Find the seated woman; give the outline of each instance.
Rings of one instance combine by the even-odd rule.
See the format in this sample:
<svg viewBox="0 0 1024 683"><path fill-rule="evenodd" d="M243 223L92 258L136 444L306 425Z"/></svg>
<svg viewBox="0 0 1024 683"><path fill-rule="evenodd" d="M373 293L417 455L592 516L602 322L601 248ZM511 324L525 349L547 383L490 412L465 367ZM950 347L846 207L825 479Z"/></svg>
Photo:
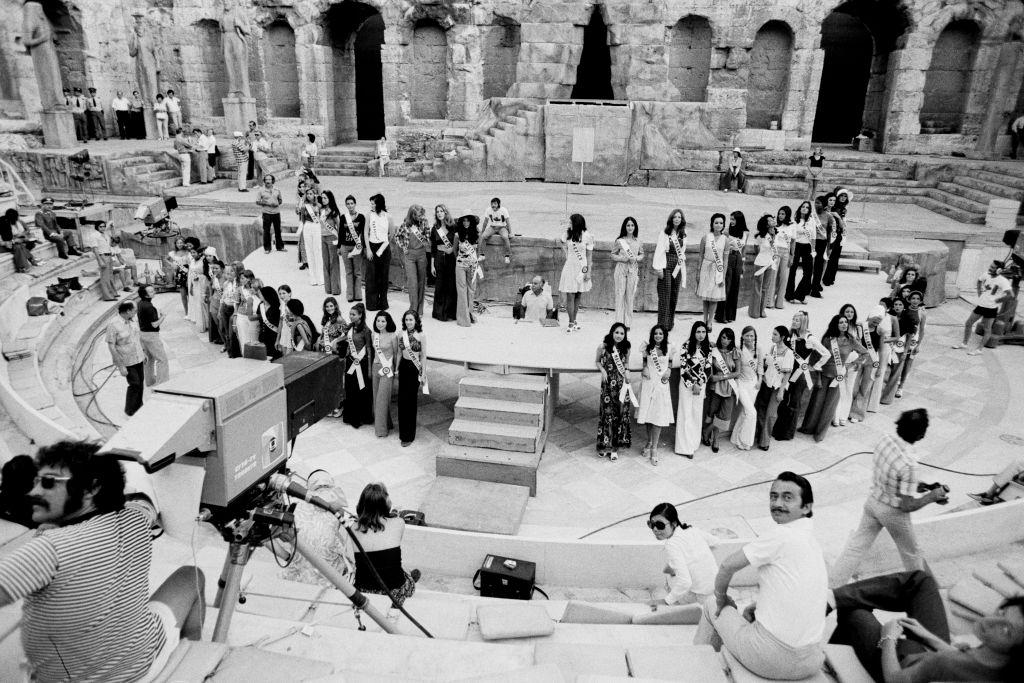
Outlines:
<svg viewBox="0 0 1024 683"><path fill-rule="evenodd" d="M888 683L926 683L934 681L1018 681L1024 666L1024 595L1005 599L996 612L975 622L974 631L981 645L964 649L951 645L947 617L937 583L930 573L918 570L880 576L849 584L835 589L838 625L829 642L852 646L862 664L876 681ZM892 612L905 612L906 616L881 624L872 613L876 609Z"/></svg>
<svg viewBox="0 0 1024 683"><path fill-rule="evenodd" d="M24 223L20 218L17 209L8 209L0 219L0 252L12 253L16 272L22 273L27 271L37 263L31 252L36 243L32 238Z"/></svg>
<svg viewBox="0 0 1024 683"><path fill-rule="evenodd" d="M734 188L741 193L745 193L747 188L747 181L743 168L744 164L741 149L737 147L732 150L727 167L720 177L719 186L719 190L727 192Z"/></svg>
<svg viewBox="0 0 1024 683"><path fill-rule="evenodd" d="M660 503L652 509L647 524L657 540L664 542L667 560L664 570L668 594L663 598L651 601L651 606L698 604L713 593L718 566L710 548L718 543L716 538L688 524L681 523L675 506L669 503Z"/></svg>
<svg viewBox="0 0 1024 683"><path fill-rule="evenodd" d="M370 483L362 491L356 509L357 519L354 532L361 546L355 556L356 572L355 587L364 593L385 594L390 596L396 606L402 605L406 599L414 594L416 581L420 578L420 571L415 568L410 574L402 568L401 541L404 534L405 523L392 508L387 489L383 483ZM378 582L374 570L383 582L386 590Z"/></svg>
<svg viewBox="0 0 1024 683"><path fill-rule="evenodd" d="M325 560L344 578L351 581L355 570L355 564L351 540L337 516L302 500L296 500L295 525L300 538L315 555ZM347 500L342 489L336 485L332 476L321 468L310 473L306 480L307 491L333 506L337 512L347 507ZM280 575L283 579L327 586L333 585L302 556L298 554Z"/></svg>

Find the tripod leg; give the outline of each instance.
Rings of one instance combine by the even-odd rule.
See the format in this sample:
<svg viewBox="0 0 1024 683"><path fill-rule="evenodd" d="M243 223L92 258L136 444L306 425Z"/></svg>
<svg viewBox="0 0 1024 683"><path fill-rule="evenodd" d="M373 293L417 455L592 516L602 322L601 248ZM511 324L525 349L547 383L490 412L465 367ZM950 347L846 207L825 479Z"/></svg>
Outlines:
<svg viewBox="0 0 1024 683"><path fill-rule="evenodd" d="M239 543L231 543L228 557L225 564L225 569L227 573L223 588L219 589L220 597L219 612L212 639L215 642L226 642L231 620L237 604L242 579L246 565L253 551L253 547L247 544Z"/></svg>
<svg viewBox="0 0 1024 683"><path fill-rule="evenodd" d="M225 587L229 577L232 567L232 559L234 555L234 550L231 547L226 554L222 570L217 583L217 590L213 606L218 609L221 607Z"/></svg>

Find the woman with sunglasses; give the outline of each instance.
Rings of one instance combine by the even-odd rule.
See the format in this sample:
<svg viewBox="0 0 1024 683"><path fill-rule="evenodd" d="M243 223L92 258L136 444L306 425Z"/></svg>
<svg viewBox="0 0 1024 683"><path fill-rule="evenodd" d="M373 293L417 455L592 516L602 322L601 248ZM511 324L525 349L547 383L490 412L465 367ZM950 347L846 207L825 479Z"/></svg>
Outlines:
<svg viewBox="0 0 1024 683"><path fill-rule="evenodd" d="M667 596L650 602L651 606L700 604L713 593L718 566L711 549L718 542L716 538L688 524L681 523L675 506L664 501L653 508L646 524L657 540L665 542L666 562L663 572L666 576Z"/></svg>

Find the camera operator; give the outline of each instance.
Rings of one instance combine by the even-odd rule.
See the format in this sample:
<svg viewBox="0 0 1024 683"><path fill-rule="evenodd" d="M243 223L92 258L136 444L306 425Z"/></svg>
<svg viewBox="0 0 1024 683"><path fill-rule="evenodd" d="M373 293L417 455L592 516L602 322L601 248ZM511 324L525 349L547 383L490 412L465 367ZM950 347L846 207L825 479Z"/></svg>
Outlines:
<svg viewBox="0 0 1024 683"><path fill-rule="evenodd" d="M180 567L148 598L147 593L152 550L152 528L158 512L147 497L126 495L125 472L118 460L97 453L99 446L85 442L63 441L40 449L36 458L39 469L30 494L33 521L42 527L32 538L0 560L0 607L24 598L21 637L33 680L120 683L151 681L160 673L181 638L199 640L205 613L203 573L196 567Z"/></svg>

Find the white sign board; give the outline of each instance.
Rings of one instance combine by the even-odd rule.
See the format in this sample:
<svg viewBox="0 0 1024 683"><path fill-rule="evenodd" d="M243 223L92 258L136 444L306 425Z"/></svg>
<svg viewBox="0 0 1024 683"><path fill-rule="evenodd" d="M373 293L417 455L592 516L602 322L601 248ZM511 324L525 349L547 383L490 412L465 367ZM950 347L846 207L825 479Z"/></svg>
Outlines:
<svg viewBox="0 0 1024 683"><path fill-rule="evenodd" d="M592 127L574 127L573 132L572 163L592 163L594 159L594 147L595 129Z"/></svg>

